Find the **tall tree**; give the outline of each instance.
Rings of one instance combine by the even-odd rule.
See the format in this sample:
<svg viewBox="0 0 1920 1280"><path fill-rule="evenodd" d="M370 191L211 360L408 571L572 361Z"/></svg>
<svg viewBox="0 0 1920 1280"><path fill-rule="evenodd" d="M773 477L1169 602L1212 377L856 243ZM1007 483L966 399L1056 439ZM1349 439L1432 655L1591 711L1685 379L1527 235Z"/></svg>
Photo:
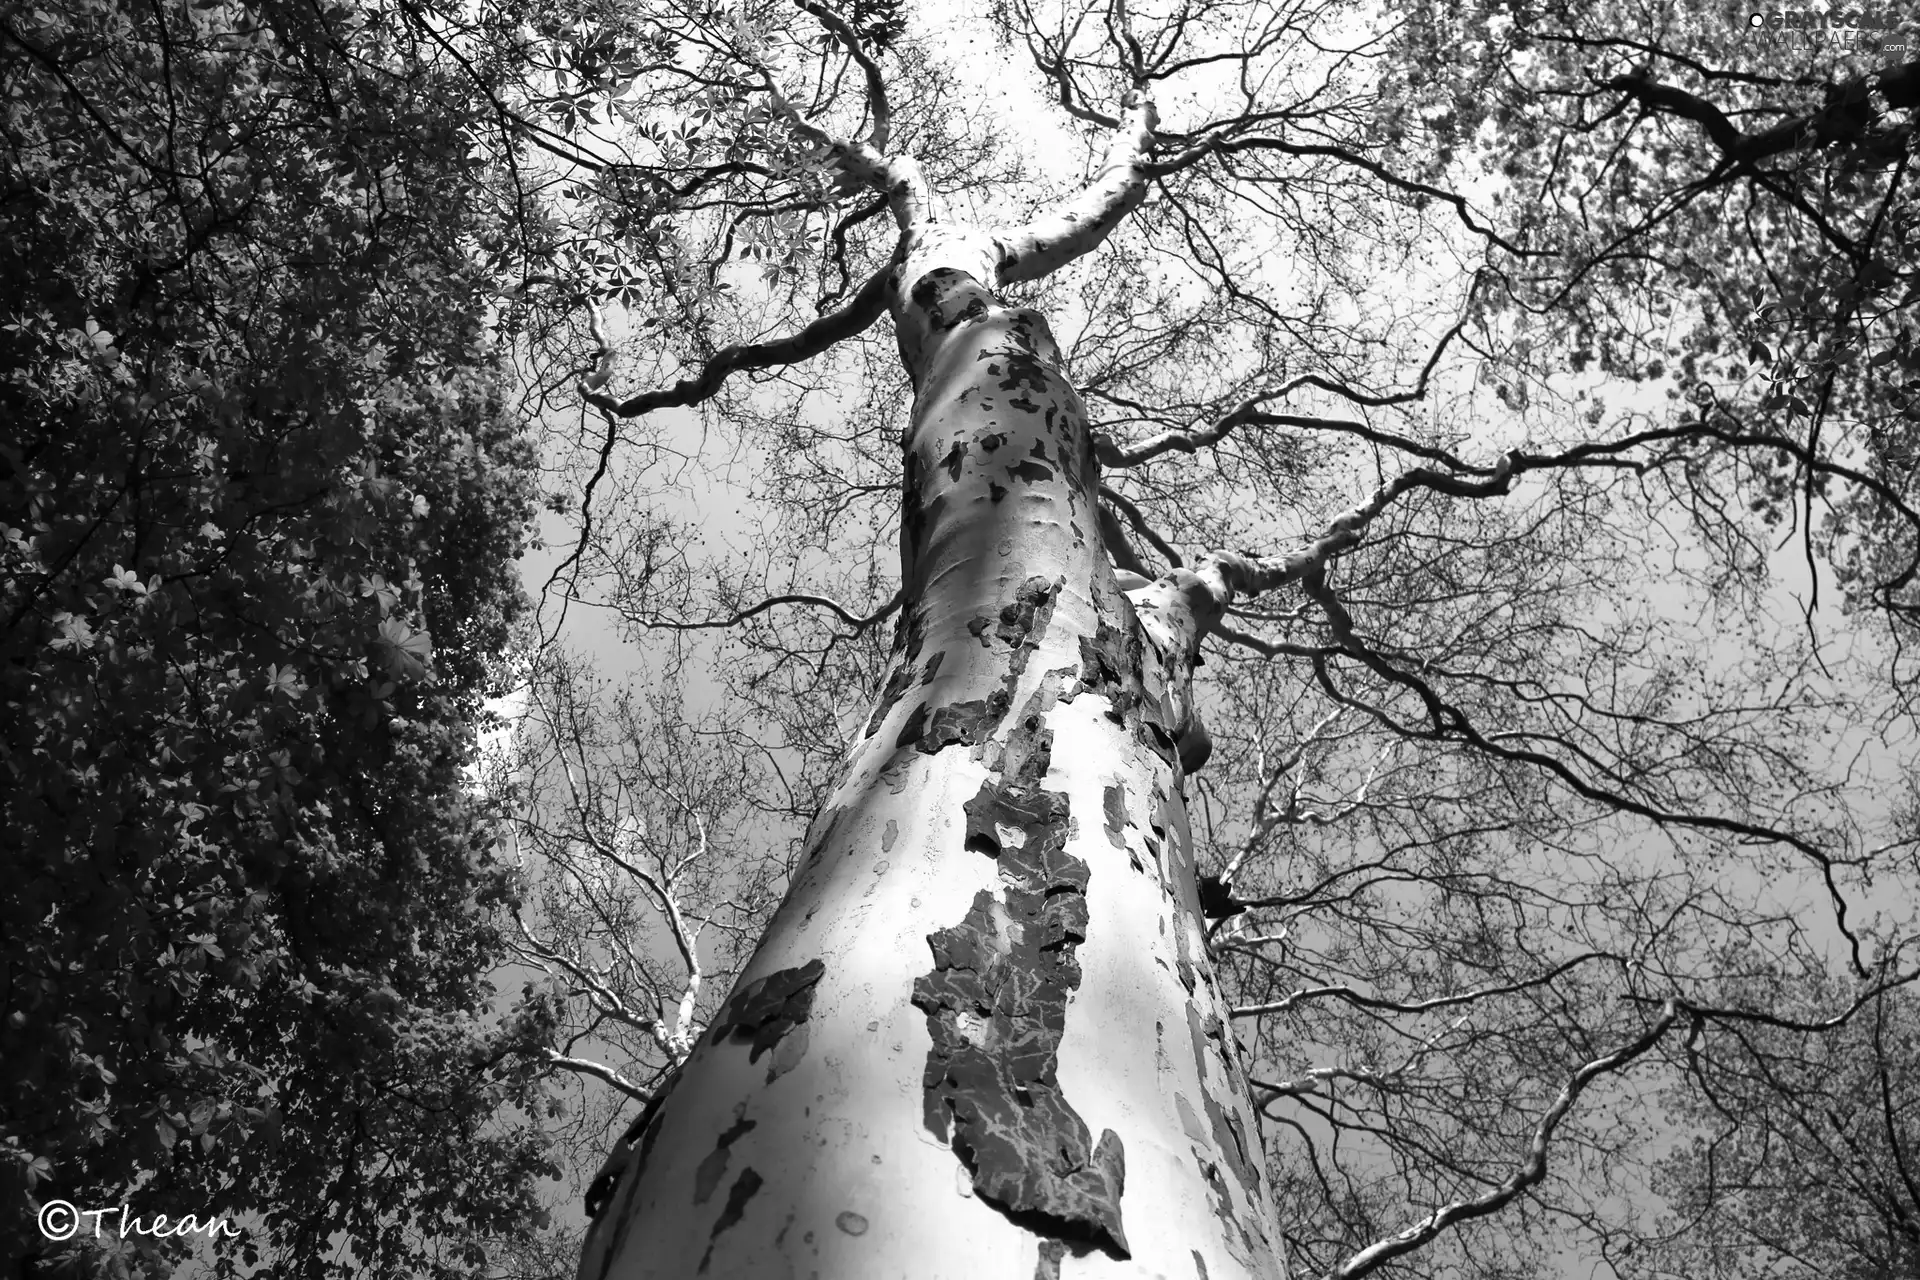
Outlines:
<svg viewBox="0 0 1920 1280"><path fill-rule="evenodd" d="M546 300L585 308L576 540L553 583L655 631L731 628L735 688L816 797L786 902L670 1087L657 1087L603 1173L582 1274L1278 1274L1532 1274L1569 1248L1607 1262L1631 1238L1659 1116L1637 1097L1782 994L1728 983L1760 957L1783 973L1848 972L1851 1009L1909 980L1914 843L1885 804L1912 755L1902 651L1914 601L1915 508L1900 439L1912 270L1883 247L1911 190L1909 64L1858 70L1825 51L1794 71L1731 69L1677 11L1598 6L1385 17L1368 6L1004 4L975 44L889 5L564 6L534 23L558 54L508 107L542 110L550 151L576 179ZM699 449L686 408L744 471L764 524L737 556L705 550L635 499ZM1727 330L1769 303L1788 304L1805 340L1732 348ZM1800 256L1746 255L1712 202L1739 199L1748 248L1787 238ZM1866 608L1854 624L1812 607L1823 574ZM1785 518L1802 519L1804 567L1774 553ZM1021 67L1038 91L993 103Z"/></svg>
<svg viewBox="0 0 1920 1280"><path fill-rule="evenodd" d="M9 4L0 18L0 533L0 822L7 852L0 906L4 1251L30 1274L167 1273L191 1240L158 1223L225 1221L219 1238L196 1237L218 1274L375 1275L467 1273L479 1259L455 1249L474 1232L528 1232L546 1163L532 1050L545 1028L497 1015L487 977L504 948L488 912L508 891L486 816L462 788L472 724L523 602L512 564L531 510L532 452L483 316L494 281L477 263L502 220L465 130L487 101L469 66L446 57L432 19L332 4ZM80 1211L127 1208L147 1229L117 1218L34 1217L59 1200Z"/></svg>

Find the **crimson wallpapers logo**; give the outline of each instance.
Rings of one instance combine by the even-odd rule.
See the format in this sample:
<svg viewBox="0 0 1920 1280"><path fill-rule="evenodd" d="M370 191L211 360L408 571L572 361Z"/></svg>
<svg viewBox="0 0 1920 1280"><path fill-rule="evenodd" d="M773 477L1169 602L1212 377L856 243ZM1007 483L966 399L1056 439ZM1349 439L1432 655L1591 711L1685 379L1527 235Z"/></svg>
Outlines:
<svg viewBox="0 0 1920 1280"><path fill-rule="evenodd" d="M1790 10L1775 9L1767 12L1754 11L1749 14L1748 27L1756 29L1806 31L1894 31L1898 25L1898 16L1890 9L1867 10L1853 9L1828 12L1802 9Z"/></svg>

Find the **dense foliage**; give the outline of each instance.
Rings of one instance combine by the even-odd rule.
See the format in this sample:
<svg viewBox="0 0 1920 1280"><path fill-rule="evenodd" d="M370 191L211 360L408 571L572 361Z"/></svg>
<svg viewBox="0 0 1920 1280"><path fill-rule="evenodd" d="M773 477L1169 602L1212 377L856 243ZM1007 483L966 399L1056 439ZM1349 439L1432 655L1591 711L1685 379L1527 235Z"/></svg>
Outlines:
<svg viewBox="0 0 1920 1280"><path fill-rule="evenodd" d="M484 117L486 69L450 58L427 13L332 5L87 1L46 7L6 6L0 63L0 823L7 854L0 906L1 1189L9 1247L83 1268L141 1266L154 1240L41 1240L32 1211L45 1202L229 1218L248 1235L217 1250L224 1267L278 1255L288 1274L437 1274L478 1260L471 1240L531 1228L533 1179L548 1170L531 1114L539 1091L521 1048L542 1034L539 1018L501 1019L486 978L501 946L487 910L509 891L486 815L461 785L475 717L522 605L513 565L531 509L531 456L485 316L492 280L477 266L499 226L467 125Z"/></svg>

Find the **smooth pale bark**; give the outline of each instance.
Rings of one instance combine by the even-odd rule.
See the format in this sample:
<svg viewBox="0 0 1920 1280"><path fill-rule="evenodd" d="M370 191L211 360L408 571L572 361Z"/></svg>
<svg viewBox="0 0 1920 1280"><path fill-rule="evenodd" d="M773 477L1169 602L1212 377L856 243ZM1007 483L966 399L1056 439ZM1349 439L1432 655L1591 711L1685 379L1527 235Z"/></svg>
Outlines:
<svg viewBox="0 0 1920 1280"><path fill-rule="evenodd" d="M1042 318L991 293L1003 246L982 233L917 227L894 278L891 311L917 394L904 463L903 608L890 674L832 799L809 834L802 868L722 1015L620 1153L582 1260L582 1277L738 1278L1267 1277L1282 1275L1257 1126L1204 943L1178 761L1195 627L1154 598L1146 628L1116 584L1097 531L1097 473L1088 423Z"/></svg>

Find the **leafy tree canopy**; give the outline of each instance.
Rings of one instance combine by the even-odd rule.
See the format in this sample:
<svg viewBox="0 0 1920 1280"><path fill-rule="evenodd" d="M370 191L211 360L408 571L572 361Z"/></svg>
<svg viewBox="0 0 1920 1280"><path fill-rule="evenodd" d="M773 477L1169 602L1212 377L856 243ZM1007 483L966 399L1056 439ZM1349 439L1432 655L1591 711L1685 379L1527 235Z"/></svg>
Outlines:
<svg viewBox="0 0 1920 1280"><path fill-rule="evenodd" d="M8 852L0 905L0 1051L7 1064L0 1173L11 1251L123 1272L174 1246L146 1240L41 1240L32 1209L50 1200L237 1221L249 1234L216 1250L224 1273L271 1256L291 1275L451 1274L478 1260L474 1240L532 1228L532 1181L547 1171L526 1047L543 1036L537 1006L503 1023L486 978L501 949L488 912L509 890L484 811L462 790L472 725L523 606L513 567L531 509L532 453L485 315L493 278L478 264L504 218L468 128L487 111L489 66L454 60L431 10L410 6L88 2L5 8L0 53L0 707L0 825Z"/></svg>

